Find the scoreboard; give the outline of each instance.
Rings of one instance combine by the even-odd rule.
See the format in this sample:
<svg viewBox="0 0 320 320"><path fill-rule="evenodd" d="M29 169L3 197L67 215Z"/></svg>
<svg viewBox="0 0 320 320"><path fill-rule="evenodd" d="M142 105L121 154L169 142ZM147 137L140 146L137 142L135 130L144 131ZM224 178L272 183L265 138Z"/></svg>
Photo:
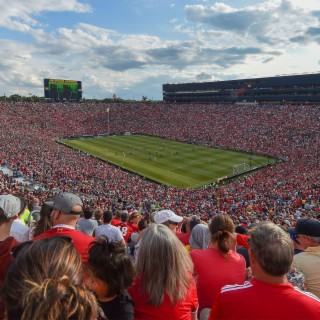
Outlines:
<svg viewBox="0 0 320 320"><path fill-rule="evenodd" d="M57 101L69 100L72 101L78 101L82 99L82 81L71 80L51 79L44 79L44 94L45 98Z"/></svg>

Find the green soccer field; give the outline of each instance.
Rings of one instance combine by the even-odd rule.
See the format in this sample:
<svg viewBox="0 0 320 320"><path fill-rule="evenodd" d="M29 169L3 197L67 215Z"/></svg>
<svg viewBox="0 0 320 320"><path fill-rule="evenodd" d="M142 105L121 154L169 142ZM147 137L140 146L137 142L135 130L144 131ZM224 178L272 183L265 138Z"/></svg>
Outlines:
<svg viewBox="0 0 320 320"><path fill-rule="evenodd" d="M89 153L96 157L104 160L157 182L167 185L175 186L183 188L195 188L212 183L218 180L234 174L234 166L238 165L248 167L261 167L266 165L273 160L266 157L244 153L200 146L165 139L157 137L138 135L121 135L105 137L73 139L59 141L65 144L76 149Z"/></svg>

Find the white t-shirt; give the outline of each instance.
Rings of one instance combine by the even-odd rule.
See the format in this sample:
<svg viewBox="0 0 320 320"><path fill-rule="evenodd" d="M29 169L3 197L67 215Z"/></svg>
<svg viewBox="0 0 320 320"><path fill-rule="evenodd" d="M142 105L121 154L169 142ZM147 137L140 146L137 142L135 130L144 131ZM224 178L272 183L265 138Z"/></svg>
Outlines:
<svg viewBox="0 0 320 320"><path fill-rule="evenodd" d="M25 225L23 223L20 219L15 219L12 224L10 231L10 236L14 237L17 241L22 242L28 241L29 239L29 227L28 227Z"/></svg>

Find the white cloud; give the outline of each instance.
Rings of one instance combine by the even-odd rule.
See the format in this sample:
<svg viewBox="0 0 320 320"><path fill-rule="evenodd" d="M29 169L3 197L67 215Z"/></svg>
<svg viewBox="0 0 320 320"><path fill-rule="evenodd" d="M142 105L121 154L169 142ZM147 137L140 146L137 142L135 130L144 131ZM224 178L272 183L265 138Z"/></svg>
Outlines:
<svg viewBox="0 0 320 320"><path fill-rule="evenodd" d="M320 5L315 6L315 4L304 7L302 7L302 1L276 0L271 0L254 5L241 8L234 8L223 3L216 3L212 5L186 5L185 8L188 22L198 24L200 29L221 31L228 32L237 37L239 36L248 43L256 43L281 46L287 46L290 42L290 38L305 33L310 27L319 25L319 20L312 14L312 10L319 9Z"/></svg>
<svg viewBox="0 0 320 320"><path fill-rule="evenodd" d="M43 94L42 82L45 77L83 80L84 96L111 97L113 93L121 97L140 98L144 95L161 98L161 84L171 82L206 81L213 79L228 79L254 76L273 75L298 70L311 71L319 66L320 5L317 1L279 0L261 1L255 5L236 8L221 2L205 1L197 1L195 5L185 5L186 20L183 24L181 19L172 19L169 24L176 39L166 40L156 35L125 33L88 23L79 22L70 27L62 26L52 31L38 23L39 16L45 11L59 11L90 12L91 8L81 1L72 0L66 1L58 0L53 4L49 0L12 1L12 7L0 4L3 14L0 21L0 26L29 34L32 38L29 43L0 40L0 86L5 89L13 88L27 94L31 92L39 95ZM307 59L301 60L304 50Z"/></svg>
<svg viewBox="0 0 320 320"><path fill-rule="evenodd" d="M1 19L0 20L0 27L5 27L5 28L22 32L29 32L34 27L39 26L36 16L44 12L58 12L69 11L81 13L87 12L91 12L91 7L87 4L83 4L76 0L67 0L69 1L59 0L52 1L48 0L10 0L8 1L1 1L0 4Z"/></svg>

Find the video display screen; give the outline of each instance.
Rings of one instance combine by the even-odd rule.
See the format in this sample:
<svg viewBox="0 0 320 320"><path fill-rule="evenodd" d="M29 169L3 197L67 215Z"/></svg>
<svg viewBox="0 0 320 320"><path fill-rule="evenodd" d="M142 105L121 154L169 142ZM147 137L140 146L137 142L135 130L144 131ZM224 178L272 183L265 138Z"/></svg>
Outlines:
<svg viewBox="0 0 320 320"><path fill-rule="evenodd" d="M45 98L54 100L58 101L69 100L75 101L83 99L82 98L82 85L81 81L72 80L50 79L44 79L44 92Z"/></svg>

